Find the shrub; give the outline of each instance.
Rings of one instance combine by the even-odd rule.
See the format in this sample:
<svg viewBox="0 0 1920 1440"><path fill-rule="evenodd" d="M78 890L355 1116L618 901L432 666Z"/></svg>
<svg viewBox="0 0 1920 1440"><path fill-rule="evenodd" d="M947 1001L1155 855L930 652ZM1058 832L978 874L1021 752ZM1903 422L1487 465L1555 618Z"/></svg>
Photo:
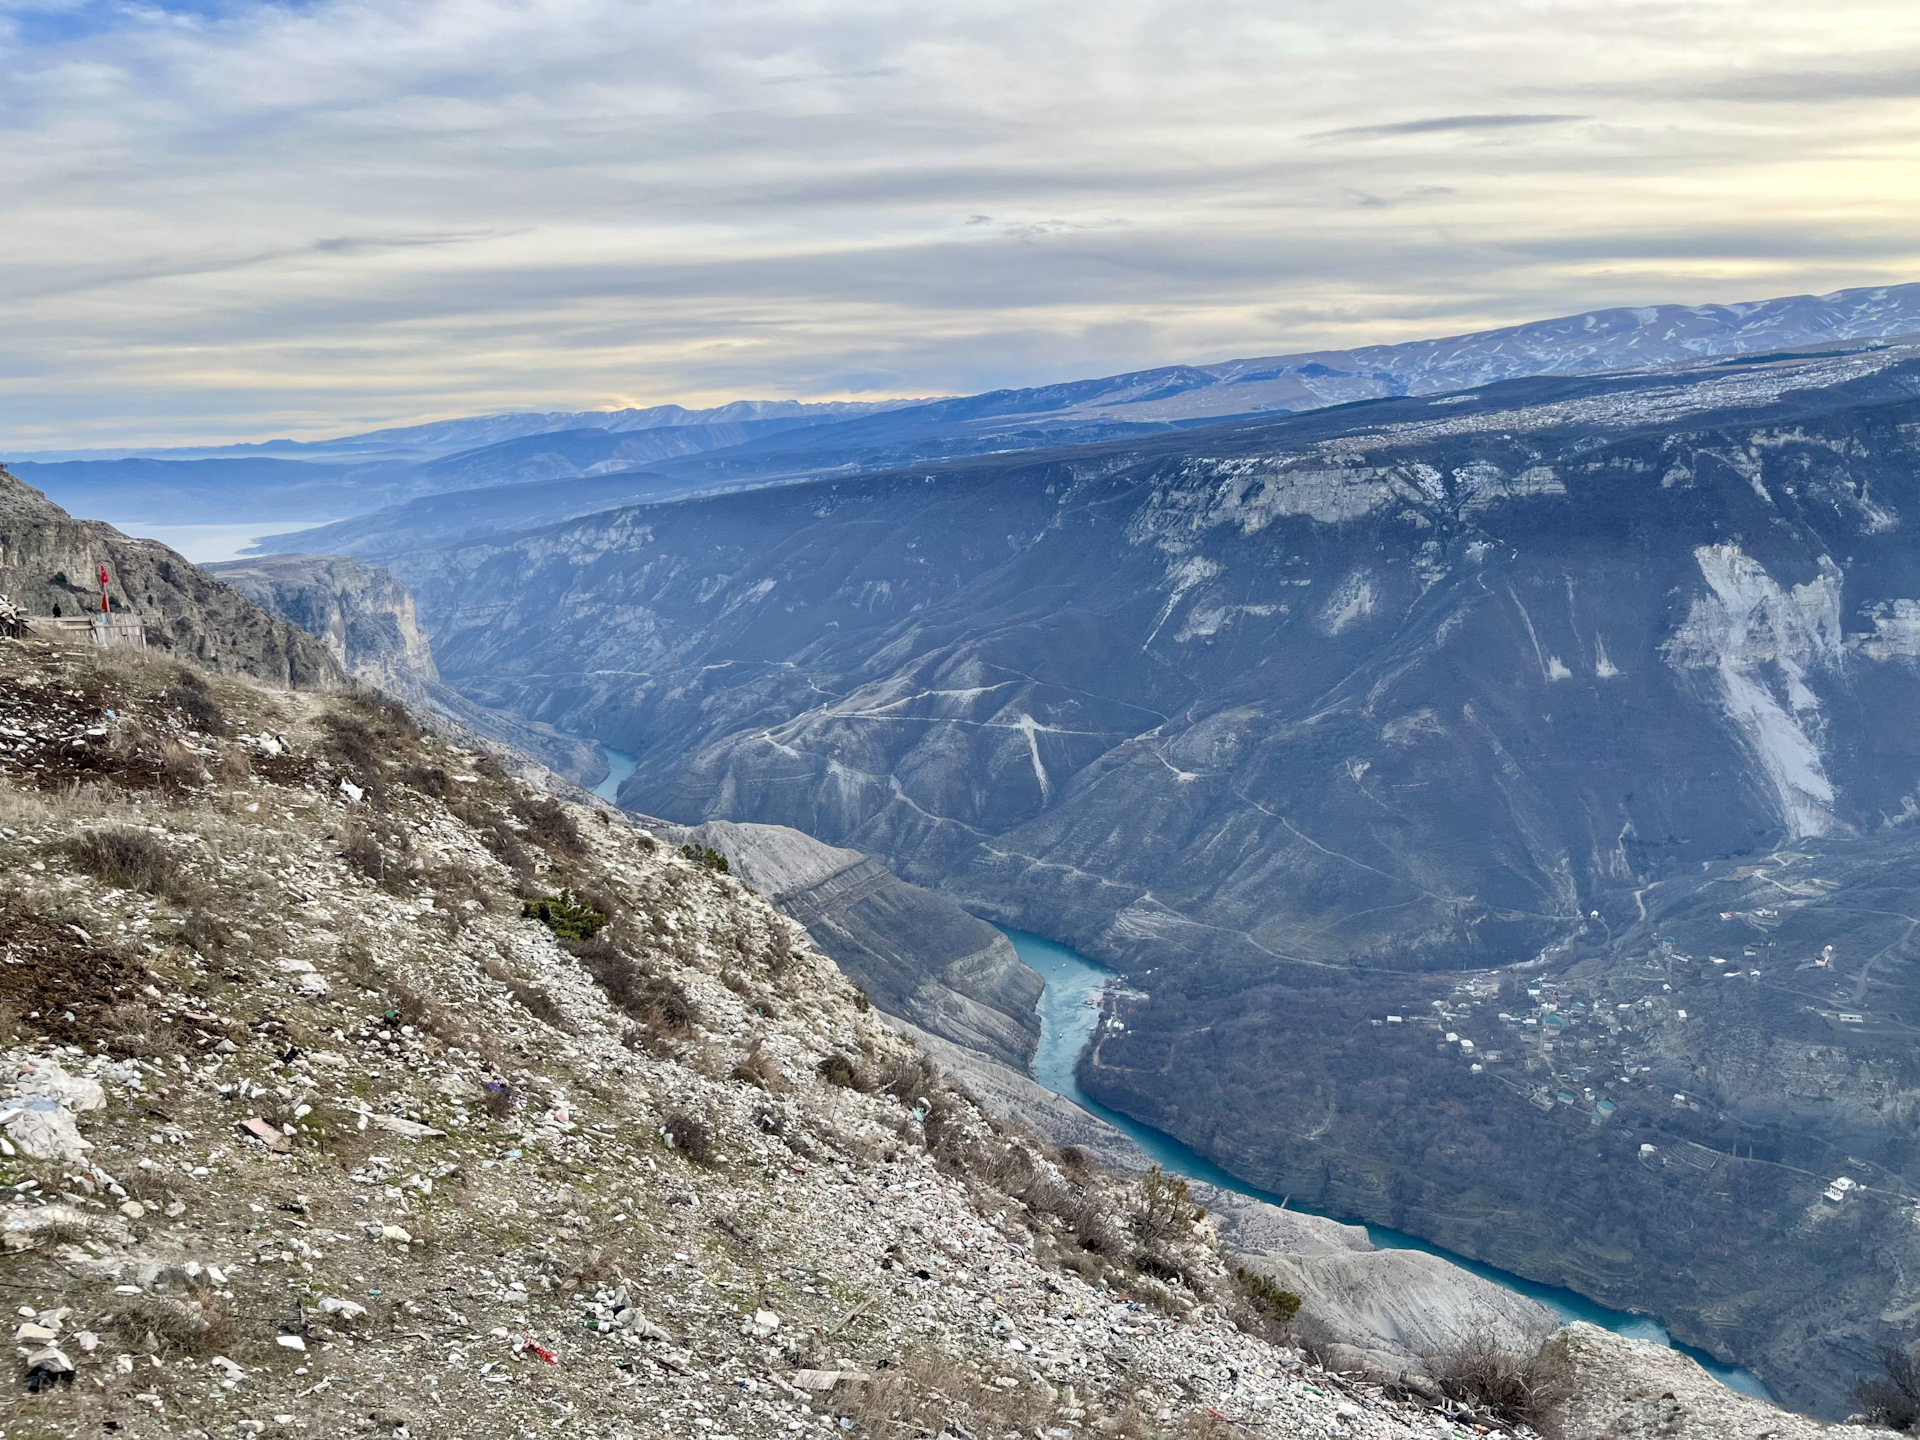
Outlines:
<svg viewBox="0 0 1920 1440"><path fill-rule="evenodd" d="M118 1055L150 1059L177 1055L181 1050L179 1039L165 1018L141 1000L118 1003L101 1014L95 1027L109 1052Z"/></svg>
<svg viewBox="0 0 1920 1440"><path fill-rule="evenodd" d="M689 997L673 979L656 974L620 950L604 934L575 949L587 969L617 1007L637 1019L654 1038L679 1037L690 1033L698 1022L700 1014Z"/></svg>
<svg viewBox="0 0 1920 1440"><path fill-rule="evenodd" d="M225 736L231 733L231 727L225 712L208 690L205 679L195 670L183 668L176 681L163 697L165 703L181 713L192 727L208 735Z"/></svg>
<svg viewBox="0 0 1920 1440"><path fill-rule="evenodd" d="M220 957L233 942L232 932L218 920L203 909L195 908L179 926L179 937L201 955L210 958Z"/></svg>
<svg viewBox="0 0 1920 1440"><path fill-rule="evenodd" d="M1149 1243L1185 1237L1191 1233L1194 1225L1205 1216L1205 1210L1192 1202L1188 1185L1183 1178L1168 1175L1155 1164L1139 1183L1129 1221L1130 1227L1138 1238Z"/></svg>
<svg viewBox="0 0 1920 1440"><path fill-rule="evenodd" d="M161 777L166 784L177 790L193 789L206 784L210 778L200 758L180 742L170 739L162 741L159 748Z"/></svg>
<svg viewBox="0 0 1920 1440"><path fill-rule="evenodd" d="M1900 1432L1911 1432L1920 1422L1920 1366L1910 1352L1898 1346L1884 1345L1876 1353L1877 1373L1861 1379L1852 1389L1851 1397L1869 1422Z"/></svg>
<svg viewBox="0 0 1920 1440"><path fill-rule="evenodd" d="M877 1088L910 1108L923 1099L935 1095L941 1087L940 1074L932 1061L918 1051L909 1056L900 1058L884 1066L877 1078Z"/></svg>
<svg viewBox="0 0 1920 1440"><path fill-rule="evenodd" d="M785 1080L779 1069L763 1051L761 1040L756 1040L747 1053L732 1071L732 1078L755 1086L770 1093L779 1093L786 1088Z"/></svg>
<svg viewBox="0 0 1920 1440"><path fill-rule="evenodd" d="M816 1066L816 1074L829 1085L864 1092L870 1091L873 1087L871 1078L844 1053L834 1052L823 1057Z"/></svg>
<svg viewBox="0 0 1920 1440"><path fill-rule="evenodd" d="M393 892L404 887L407 877L406 850L410 845L403 831L384 837L366 826L356 826L349 830L342 842L341 855L349 867L383 889Z"/></svg>
<svg viewBox="0 0 1920 1440"><path fill-rule="evenodd" d="M1243 1267L1236 1267L1233 1273L1249 1306L1267 1320L1283 1325L1291 1323L1299 1313L1302 1301L1300 1296L1283 1288L1270 1277Z"/></svg>
<svg viewBox="0 0 1920 1440"><path fill-rule="evenodd" d="M508 868L524 875L531 872L532 860L526 848L514 833L505 816L482 805L457 799L448 804L449 812L473 830L483 845Z"/></svg>
<svg viewBox="0 0 1920 1440"><path fill-rule="evenodd" d="M1453 1348L1424 1357L1430 1374L1448 1398L1471 1409L1476 1416L1514 1426L1538 1422L1560 1393L1562 1378L1540 1353L1522 1354L1506 1346L1485 1326L1470 1330Z"/></svg>
<svg viewBox="0 0 1920 1440"><path fill-rule="evenodd" d="M533 838L552 850L568 854L578 854L582 847L581 836L572 814L558 801L549 796L516 800L513 806L514 813Z"/></svg>
<svg viewBox="0 0 1920 1440"><path fill-rule="evenodd" d="M550 992L544 988L517 977L510 977L506 983L515 1000L534 1018L557 1029L567 1028L564 1014Z"/></svg>
<svg viewBox="0 0 1920 1440"><path fill-rule="evenodd" d="M571 891L563 889L559 894L525 902L522 911L523 917L538 919L563 940L582 944L593 939L608 922L607 915L584 904Z"/></svg>
<svg viewBox="0 0 1920 1440"><path fill-rule="evenodd" d="M728 859L713 847L701 844L686 844L681 847L682 856L697 866L721 874L731 873Z"/></svg>
<svg viewBox="0 0 1920 1440"><path fill-rule="evenodd" d="M675 1112L667 1117L661 1130L669 1145L684 1154L695 1163L705 1165L712 1163L714 1155L712 1130L706 1124L682 1112Z"/></svg>
<svg viewBox="0 0 1920 1440"><path fill-rule="evenodd" d="M423 794L436 799L444 798L451 787L451 778L444 768L436 766L410 765L402 772L401 779L403 783Z"/></svg>
<svg viewBox="0 0 1920 1440"><path fill-rule="evenodd" d="M178 896L186 879L181 861L163 843L144 831L122 827L90 831L69 844L68 853L81 869L109 886L154 894Z"/></svg>
<svg viewBox="0 0 1920 1440"><path fill-rule="evenodd" d="M145 1346L150 1342L158 1349L182 1352L200 1358L231 1348L235 1330L224 1299L211 1291L201 1290L185 1301L147 1295L135 1299L114 1317L115 1324L132 1346Z"/></svg>

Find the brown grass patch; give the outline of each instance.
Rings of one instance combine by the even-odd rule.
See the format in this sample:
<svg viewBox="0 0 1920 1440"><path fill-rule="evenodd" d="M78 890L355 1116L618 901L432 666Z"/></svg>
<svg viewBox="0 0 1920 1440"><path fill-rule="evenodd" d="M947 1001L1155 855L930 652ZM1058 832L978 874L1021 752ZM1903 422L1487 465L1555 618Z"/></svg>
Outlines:
<svg viewBox="0 0 1920 1440"><path fill-rule="evenodd" d="M78 868L111 887L182 899L189 885L183 862L168 846L146 831L127 827L105 827L86 832L66 845L67 852Z"/></svg>

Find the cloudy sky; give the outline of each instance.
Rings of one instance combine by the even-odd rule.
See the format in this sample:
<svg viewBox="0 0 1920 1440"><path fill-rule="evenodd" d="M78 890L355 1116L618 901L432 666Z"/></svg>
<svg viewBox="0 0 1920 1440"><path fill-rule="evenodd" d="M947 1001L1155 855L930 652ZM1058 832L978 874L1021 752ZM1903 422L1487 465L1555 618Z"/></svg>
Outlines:
<svg viewBox="0 0 1920 1440"><path fill-rule="evenodd" d="M1729 301L1920 278L1920 7L1907 0L1255 0L949 0L939 5L834 0L0 0L0 194L0 451L309 436L488 410L967 392L1138 367L1450 333L1612 304Z"/></svg>

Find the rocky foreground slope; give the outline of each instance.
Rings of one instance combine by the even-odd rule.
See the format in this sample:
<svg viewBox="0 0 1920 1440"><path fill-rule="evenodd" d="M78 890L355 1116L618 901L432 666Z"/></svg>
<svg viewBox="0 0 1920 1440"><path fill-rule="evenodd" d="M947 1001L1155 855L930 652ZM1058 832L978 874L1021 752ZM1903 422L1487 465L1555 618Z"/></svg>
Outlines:
<svg viewBox="0 0 1920 1440"><path fill-rule="evenodd" d="M0 990L8 1031L4 1235L27 1381L8 1415L27 1434L231 1434L285 1429L479 1435L862 1431L1053 1428L1133 1432L1235 1421L1263 1434L1411 1435L1429 1423L1378 1395L1348 1394L1229 1319L1243 1304L1202 1229L1175 1214L1151 1245L1129 1231L1128 1189L996 1129L892 1033L796 928L742 888L615 822L530 793L479 756L423 735L392 708L200 682L197 714L171 703L180 672L9 642L0 648L0 689L12 742L0 760ZM582 898L546 924L521 910L562 885ZM561 943L592 912L612 918L589 942ZM1144 1246L1158 1256L1159 1280L1133 1267Z"/></svg>
<svg viewBox="0 0 1920 1440"><path fill-rule="evenodd" d="M423 732L387 701L267 690L154 658L0 641L0 1032L6 1042L0 1230L22 1364L3 1424L17 1434L778 1435L1042 1435L1468 1436L1486 1427L1321 1371L1300 1356L1223 1263L1210 1227L1164 1190L1119 1179L994 1122L893 1031L797 928L746 889L602 811L562 804L508 777L483 755ZM1602 1336L1544 1386L1538 1423L1550 1434L1599 1437L1637 1397L1582 1420L1567 1406L1636 1355ZM1675 1386L1664 1433L1797 1435L1821 1428L1718 1392Z"/></svg>

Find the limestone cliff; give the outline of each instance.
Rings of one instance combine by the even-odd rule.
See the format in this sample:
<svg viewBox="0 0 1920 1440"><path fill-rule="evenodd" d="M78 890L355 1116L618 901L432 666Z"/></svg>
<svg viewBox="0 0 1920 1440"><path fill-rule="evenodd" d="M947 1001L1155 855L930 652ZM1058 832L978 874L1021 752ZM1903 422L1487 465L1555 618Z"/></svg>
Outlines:
<svg viewBox="0 0 1920 1440"><path fill-rule="evenodd" d="M486 740L519 751L575 783L591 786L604 777L607 768L596 744L563 734L540 721L478 704L440 681L429 641L417 623L413 596L387 569L352 557L324 555L270 555L206 566L207 571L252 599L256 604L319 639L346 673L387 693L425 707Z"/></svg>
<svg viewBox="0 0 1920 1440"><path fill-rule="evenodd" d="M429 642L417 625L413 598L387 570L346 556L276 555L209 565L202 568L270 611L320 639L341 668L357 678L393 694L415 695L439 680Z"/></svg>

